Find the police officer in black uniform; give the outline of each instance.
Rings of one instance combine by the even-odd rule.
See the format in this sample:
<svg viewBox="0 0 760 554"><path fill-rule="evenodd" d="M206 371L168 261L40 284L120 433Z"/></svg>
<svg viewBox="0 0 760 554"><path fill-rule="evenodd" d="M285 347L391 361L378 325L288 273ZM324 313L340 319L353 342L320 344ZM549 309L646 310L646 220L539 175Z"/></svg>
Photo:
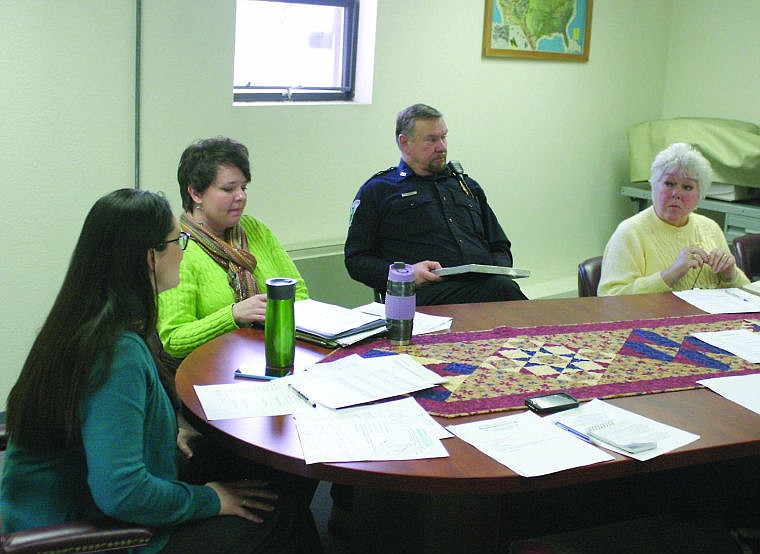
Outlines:
<svg viewBox="0 0 760 554"><path fill-rule="evenodd" d="M402 155L399 165L377 173L360 188L351 207L351 219L345 246L345 264L351 277L382 293L385 291L389 265L395 261L403 261L414 265L418 305L428 305L527 299L518 285L508 276L471 273L443 278L430 272L435 269L473 263L512 267L511 244L490 207L481 186L468 176L447 167L447 128L440 111L424 104L415 104L399 112L396 124L396 140Z"/></svg>

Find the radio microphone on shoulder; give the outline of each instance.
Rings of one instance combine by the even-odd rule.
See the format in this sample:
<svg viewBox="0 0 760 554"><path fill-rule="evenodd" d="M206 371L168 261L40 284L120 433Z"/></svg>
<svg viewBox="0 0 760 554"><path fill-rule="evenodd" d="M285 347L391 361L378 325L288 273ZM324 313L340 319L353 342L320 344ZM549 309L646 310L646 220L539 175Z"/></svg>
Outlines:
<svg viewBox="0 0 760 554"><path fill-rule="evenodd" d="M460 162L455 160L452 160L447 163L447 167L452 175L456 178L465 194L472 197L473 196L466 182L464 173L463 168Z"/></svg>

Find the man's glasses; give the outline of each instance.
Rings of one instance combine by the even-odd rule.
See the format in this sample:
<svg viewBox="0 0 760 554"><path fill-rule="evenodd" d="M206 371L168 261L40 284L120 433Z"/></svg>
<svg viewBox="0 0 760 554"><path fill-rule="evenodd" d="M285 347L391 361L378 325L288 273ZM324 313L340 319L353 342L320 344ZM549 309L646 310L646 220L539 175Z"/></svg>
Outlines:
<svg viewBox="0 0 760 554"><path fill-rule="evenodd" d="M184 252L188 244L190 237L188 233L184 232L180 232L178 238L170 240L159 243L158 246L162 246L173 242L177 242L180 247Z"/></svg>

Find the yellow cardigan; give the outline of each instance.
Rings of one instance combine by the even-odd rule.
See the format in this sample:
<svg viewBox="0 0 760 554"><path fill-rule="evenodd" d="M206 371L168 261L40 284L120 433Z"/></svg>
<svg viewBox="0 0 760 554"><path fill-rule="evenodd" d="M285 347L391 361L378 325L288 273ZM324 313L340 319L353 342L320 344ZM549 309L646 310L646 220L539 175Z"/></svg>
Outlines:
<svg viewBox="0 0 760 554"><path fill-rule="evenodd" d="M717 248L728 251L728 246L722 230L713 220L699 214L691 213L686 226L676 227L664 222L657 217L652 206L620 223L607 244L604 254L598 296L662 292L700 288L707 289L716 288L740 287L750 281L737 267L734 279L725 283L705 264L702 269L692 269L670 288L659 274L674 263L680 250L687 246L697 245L707 251Z"/></svg>

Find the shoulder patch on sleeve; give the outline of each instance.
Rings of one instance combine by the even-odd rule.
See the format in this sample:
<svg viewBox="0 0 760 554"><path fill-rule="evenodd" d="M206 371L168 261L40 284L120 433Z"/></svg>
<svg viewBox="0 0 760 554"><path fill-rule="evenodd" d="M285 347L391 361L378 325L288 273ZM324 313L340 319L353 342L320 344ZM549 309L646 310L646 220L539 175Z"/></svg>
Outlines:
<svg viewBox="0 0 760 554"><path fill-rule="evenodd" d="M353 202L350 209L349 226L350 228L355 213L358 208L360 204L360 200L358 198L353 201Z"/></svg>

